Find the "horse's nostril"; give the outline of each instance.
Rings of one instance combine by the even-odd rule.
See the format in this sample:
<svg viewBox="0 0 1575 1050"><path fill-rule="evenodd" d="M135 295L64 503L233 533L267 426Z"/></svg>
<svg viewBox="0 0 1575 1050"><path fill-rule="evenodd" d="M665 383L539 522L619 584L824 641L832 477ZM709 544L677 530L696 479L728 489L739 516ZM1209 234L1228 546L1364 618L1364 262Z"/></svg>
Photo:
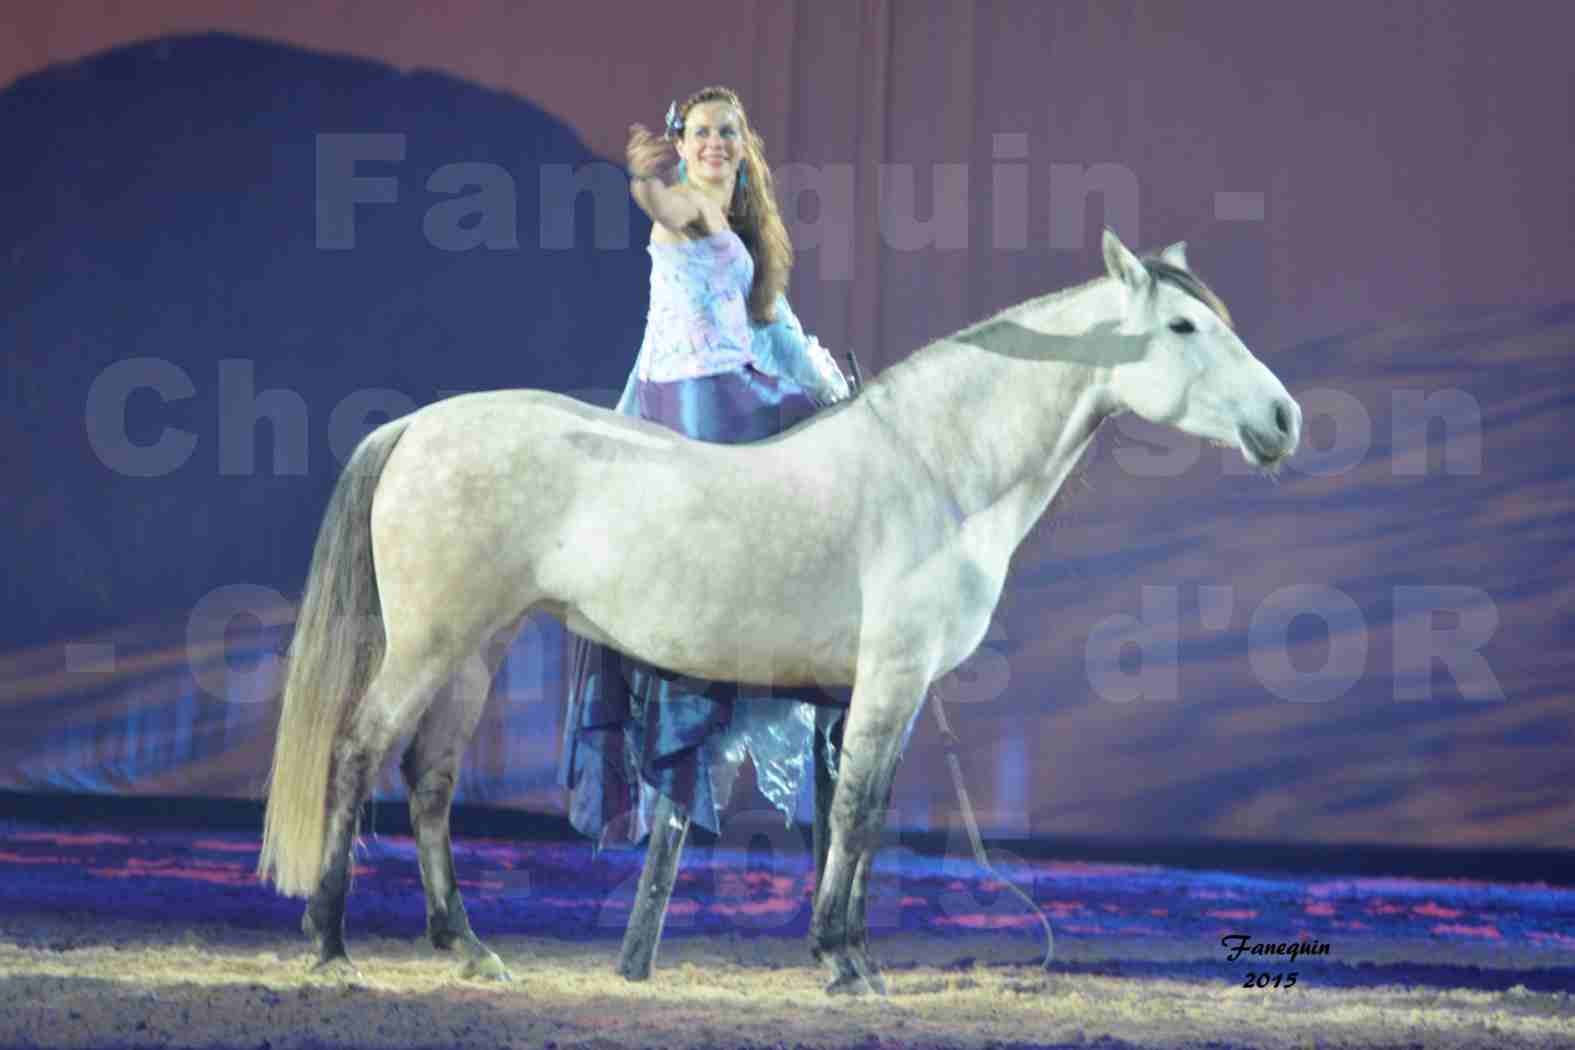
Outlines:
<svg viewBox="0 0 1575 1050"><path fill-rule="evenodd" d="M1287 437L1291 434L1293 426L1293 411L1289 402L1281 400L1275 403L1275 424L1280 434Z"/></svg>

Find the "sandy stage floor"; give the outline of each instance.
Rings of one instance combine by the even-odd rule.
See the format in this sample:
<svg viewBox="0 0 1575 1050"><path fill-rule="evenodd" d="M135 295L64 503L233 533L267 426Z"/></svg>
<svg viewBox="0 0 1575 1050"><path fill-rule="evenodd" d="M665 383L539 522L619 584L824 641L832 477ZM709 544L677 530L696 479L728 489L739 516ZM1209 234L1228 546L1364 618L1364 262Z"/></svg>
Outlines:
<svg viewBox="0 0 1575 1050"><path fill-rule="evenodd" d="M1012 872L1056 925L1056 959L1048 973L1037 965L1044 947L1037 921L964 858L894 853L872 878L871 942L892 987L886 1000L828 998L805 946L812 878L806 857L792 849L769 858L698 847L685 856L654 981L632 986L613 972L641 855L591 852L584 844L490 840L455 843L472 924L513 971L511 984L476 984L457 978L457 962L428 948L413 843L397 836L367 839L360 849L347 929L360 976L343 980L310 975L299 901L278 897L255 881L256 835L39 827L0 825L0 1046L77 1047L534 1047L1210 1047L1575 1048L1575 889L1538 884L1187 871L1142 865L1022 862ZM1266 964L1230 958L1220 939L1238 930L1255 940L1328 944L1328 954ZM1243 988L1248 972L1294 972L1296 987Z"/></svg>
<svg viewBox="0 0 1575 1050"><path fill-rule="evenodd" d="M898 934L879 941L893 989L887 1000L828 999L801 943L783 937L689 937L666 944L655 980L634 986L611 973L617 944L503 936L493 942L516 978L504 986L458 980L453 961L409 940L363 937L354 945L360 980L309 977L299 937L206 927L175 937L141 922L75 922L65 917L12 915L0 935L0 1045L60 1047L207 1046L284 1048L324 1046L629 1047L1067 1046L1545 1048L1575 1046L1575 1003L1565 991L1532 991L1521 985L1489 991L1378 983L1357 987L1319 984L1319 965L1302 962L1296 989L1246 990L1236 981L1093 973L1122 966L1091 944L1066 943L1058 970L1046 974L1025 960L1033 944L1019 939ZM1419 954L1403 946L1345 944L1339 964L1356 969L1394 967L1398 958ZM1445 953L1431 944L1422 948L1432 965L1468 968L1504 962L1468 947Z"/></svg>

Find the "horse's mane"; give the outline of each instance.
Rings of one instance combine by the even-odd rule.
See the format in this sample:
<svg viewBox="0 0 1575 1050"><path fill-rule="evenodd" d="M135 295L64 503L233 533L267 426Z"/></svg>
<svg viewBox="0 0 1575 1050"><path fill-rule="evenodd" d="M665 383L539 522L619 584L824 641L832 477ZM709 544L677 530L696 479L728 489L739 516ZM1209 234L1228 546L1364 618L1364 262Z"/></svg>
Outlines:
<svg viewBox="0 0 1575 1050"><path fill-rule="evenodd" d="M916 360L927 356L945 346L955 346L960 343L977 346L966 338L1004 320L1021 311L1048 305L1060 299L1072 296L1105 278L1100 276L1066 288L1056 290L1038 297L1011 305L960 330L925 344L901 360L889 366L867 382L865 386L879 385L889 377L903 374Z"/></svg>
<svg viewBox="0 0 1575 1050"><path fill-rule="evenodd" d="M1141 261L1156 283L1167 283L1202 303L1217 315L1230 327L1234 327L1229 311L1218 295L1193 273L1157 257L1146 257Z"/></svg>
<svg viewBox="0 0 1575 1050"><path fill-rule="evenodd" d="M1077 284L1042 295L1007 307L958 331L924 345L906 357L883 370L864 385L875 385L894 373L899 373L917 358L927 355L944 344L966 344L977 348L981 342L967 339L1023 311L1036 310L1082 292L1101 281L1109 279L1108 275L1102 274ZM1152 255L1142 257L1141 262L1155 283L1166 283L1204 304L1229 326L1234 326L1228 309L1218 295L1204 282L1190 271Z"/></svg>

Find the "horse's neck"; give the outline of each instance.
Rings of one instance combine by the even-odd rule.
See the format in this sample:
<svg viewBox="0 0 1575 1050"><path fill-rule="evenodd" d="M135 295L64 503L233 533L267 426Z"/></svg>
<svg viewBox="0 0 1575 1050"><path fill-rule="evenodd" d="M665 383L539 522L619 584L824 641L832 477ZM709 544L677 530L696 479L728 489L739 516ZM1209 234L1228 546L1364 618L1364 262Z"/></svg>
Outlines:
<svg viewBox="0 0 1575 1050"><path fill-rule="evenodd" d="M1022 305L921 350L887 372L868 390L870 408L898 433L901 444L915 456L965 517L995 509L1005 513L1016 544L1041 514L1085 449L1107 411L1103 390L1106 375L1094 326L1105 318L1109 290L1093 283ZM1051 346L1076 347L1076 353L1038 352Z"/></svg>

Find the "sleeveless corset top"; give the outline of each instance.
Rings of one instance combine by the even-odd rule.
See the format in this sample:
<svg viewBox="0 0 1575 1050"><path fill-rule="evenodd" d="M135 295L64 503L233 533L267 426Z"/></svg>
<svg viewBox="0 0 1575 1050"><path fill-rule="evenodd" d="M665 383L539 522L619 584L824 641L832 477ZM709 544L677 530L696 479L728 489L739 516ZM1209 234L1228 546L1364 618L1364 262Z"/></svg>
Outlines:
<svg viewBox="0 0 1575 1050"><path fill-rule="evenodd" d="M652 261L649 310L637 375L642 381L667 382L700 377L739 369L751 361L752 334L746 301L754 275L754 262L739 236L731 230L676 244L649 244Z"/></svg>

